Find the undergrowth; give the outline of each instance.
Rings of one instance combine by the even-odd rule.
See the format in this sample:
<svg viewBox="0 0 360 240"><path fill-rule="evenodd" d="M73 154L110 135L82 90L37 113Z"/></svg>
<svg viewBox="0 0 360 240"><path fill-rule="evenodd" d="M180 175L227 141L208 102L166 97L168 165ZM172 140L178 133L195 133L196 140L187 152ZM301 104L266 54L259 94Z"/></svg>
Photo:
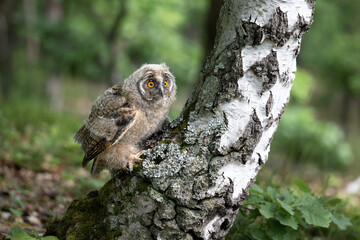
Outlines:
<svg viewBox="0 0 360 240"><path fill-rule="evenodd" d="M81 119L70 114L57 112L45 104L40 102L26 101L15 101L6 105L2 105L0 109L0 152L3 159L7 159L15 163L18 167L31 169L36 171L40 171L44 168L44 164L51 165L63 165L80 166L80 161L81 151L79 147L73 140L73 136L76 131L81 125ZM77 161L73 160L80 159Z"/></svg>
<svg viewBox="0 0 360 240"><path fill-rule="evenodd" d="M322 239L360 239L360 233L358 228L359 218L359 214L351 214L347 212L345 208L346 202L340 199L321 196L321 197L316 196L304 182L299 180L294 182L300 191L277 187L272 187L262 188L255 184L252 187L249 195L242 206L238 218L226 239L228 240L243 239L249 239L264 240L271 239L275 240L308 239L314 239L319 236Z"/></svg>

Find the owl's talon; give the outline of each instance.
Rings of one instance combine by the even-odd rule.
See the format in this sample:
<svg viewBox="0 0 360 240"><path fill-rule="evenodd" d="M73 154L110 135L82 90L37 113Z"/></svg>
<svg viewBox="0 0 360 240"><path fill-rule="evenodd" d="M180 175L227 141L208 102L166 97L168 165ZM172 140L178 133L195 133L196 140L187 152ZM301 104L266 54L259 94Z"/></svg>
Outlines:
<svg viewBox="0 0 360 240"><path fill-rule="evenodd" d="M139 158L139 160L143 160L140 158L145 152L145 150L143 150L141 151L135 155L135 156Z"/></svg>
<svg viewBox="0 0 360 240"><path fill-rule="evenodd" d="M132 172L133 170L134 163L138 161L140 161L144 160L139 157L145 152L143 151L140 152L134 155L130 156L130 158L128 164L129 171Z"/></svg>

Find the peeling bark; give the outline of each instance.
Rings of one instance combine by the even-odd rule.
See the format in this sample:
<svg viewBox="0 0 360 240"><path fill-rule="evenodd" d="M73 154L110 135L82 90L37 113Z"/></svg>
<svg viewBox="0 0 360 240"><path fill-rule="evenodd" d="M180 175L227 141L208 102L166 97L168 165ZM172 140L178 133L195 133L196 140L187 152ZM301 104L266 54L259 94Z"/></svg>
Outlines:
<svg viewBox="0 0 360 240"><path fill-rule="evenodd" d="M215 47L205 64L198 84L179 118L169 125L165 125L162 132L143 143L148 146L142 166L138 166L132 174L116 173L113 177L102 189L72 203L64 217L54 221L47 228L47 235L55 235L63 239L224 239L236 218L238 210L263 163L267 160L271 140L289 99L289 94L296 68L296 57L299 51L301 37L309 28L313 19L314 1L298 0L280 1L240 0L226 0L219 17Z"/></svg>

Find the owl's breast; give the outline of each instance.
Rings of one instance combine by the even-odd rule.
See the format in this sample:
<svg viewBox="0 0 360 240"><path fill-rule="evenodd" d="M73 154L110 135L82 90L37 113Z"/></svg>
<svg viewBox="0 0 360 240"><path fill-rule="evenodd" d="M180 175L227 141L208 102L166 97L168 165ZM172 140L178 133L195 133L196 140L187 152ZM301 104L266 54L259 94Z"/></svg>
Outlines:
<svg viewBox="0 0 360 240"><path fill-rule="evenodd" d="M149 136L153 133L158 129L160 124L164 119L166 114L162 116L163 115L158 115L156 116L148 114L140 110L138 110L136 114L136 119L134 124L124 135L118 142L122 146L126 145L128 146L132 145L133 146L137 146L140 141L145 138Z"/></svg>

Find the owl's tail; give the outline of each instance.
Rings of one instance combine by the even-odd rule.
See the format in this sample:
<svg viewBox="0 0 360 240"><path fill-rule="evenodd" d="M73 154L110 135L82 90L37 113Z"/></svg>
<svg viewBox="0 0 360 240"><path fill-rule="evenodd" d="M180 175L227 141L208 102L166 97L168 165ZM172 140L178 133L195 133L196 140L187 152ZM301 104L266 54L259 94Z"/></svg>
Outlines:
<svg viewBox="0 0 360 240"><path fill-rule="evenodd" d="M87 134L88 134L85 125L83 125L77 132L74 137L75 138L73 138L75 142L80 144L83 145L84 140ZM83 146L82 147L83 149Z"/></svg>
<svg viewBox="0 0 360 240"><path fill-rule="evenodd" d="M85 155L83 159L82 166L86 167L87 163L104 151L110 146L108 142L107 142L105 138L99 137L94 134L84 125L78 131L74 137L74 141L80 144L81 144L81 149L84 151Z"/></svg>
<svg viewBox="0 0 360 240"><path fill-rule="evenodd" d="M106 166L105 161L101 160L100 160L97 158L95 158L93 162L93 164L91 170L91 175L94 176L95 176L101 172Z"/></svg>

